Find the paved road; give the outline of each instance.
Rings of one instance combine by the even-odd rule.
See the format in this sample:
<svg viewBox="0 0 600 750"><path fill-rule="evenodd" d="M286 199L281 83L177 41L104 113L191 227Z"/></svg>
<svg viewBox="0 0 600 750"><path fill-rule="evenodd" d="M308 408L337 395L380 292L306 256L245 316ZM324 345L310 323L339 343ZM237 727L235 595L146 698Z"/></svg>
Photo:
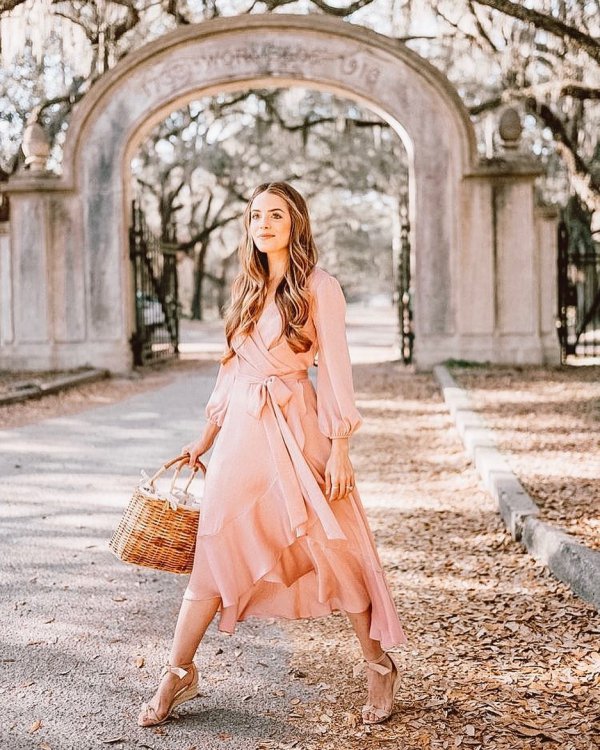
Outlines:
<svg viewBox="0 0 600 750"><path fill-rule="evenodd" d="M291 698L310 699L313 691L289 669L291 646L276 620L240 622L233 637L217 631L214 620L197 654L204 696L181 708L182 719L158 729L139 728L135 723L139 705L152 694L162 664L168 656L172 632L187 578L124 564L113 556L106 545L143 467L150 473L197 433L203 422L203 407L216 377L216 366L211 376L183 375L161 390L143 393L119 403L0 432L0 574L2 589L0 701L0 749L12 750L38 748L90 750L94 748L164 748L170 750L227 748L255 749L262 738L283 741L299 740L298 731L285 722ZM36 720L43 722L36 732L29 731ZM134 664L140 655L146 660L142 668Z"/></svg>

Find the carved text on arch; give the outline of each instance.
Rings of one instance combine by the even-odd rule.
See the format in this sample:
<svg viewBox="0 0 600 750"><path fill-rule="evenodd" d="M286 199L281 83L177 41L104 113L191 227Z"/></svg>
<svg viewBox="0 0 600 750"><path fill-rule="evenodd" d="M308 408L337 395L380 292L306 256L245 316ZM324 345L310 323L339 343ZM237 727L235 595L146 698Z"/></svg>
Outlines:
<svg viewBox="0 0 600 750"><path fill-rule="evenodd" d="M142 89L147 96L155 95L158 83L172 90L182 83L188 84L207 75L212 79L220 74L227 78L241 74L256 75L275 75L295 74L300 76L312 74L330 75L336 72L345 78L364 84L372 91L380 79L380 67L362 53L340 54L322 47L313 47L308 45L267 42L223 47L198 55L188 54L168 65L167 70L157 69L156 74L143 82Z"/></svg>

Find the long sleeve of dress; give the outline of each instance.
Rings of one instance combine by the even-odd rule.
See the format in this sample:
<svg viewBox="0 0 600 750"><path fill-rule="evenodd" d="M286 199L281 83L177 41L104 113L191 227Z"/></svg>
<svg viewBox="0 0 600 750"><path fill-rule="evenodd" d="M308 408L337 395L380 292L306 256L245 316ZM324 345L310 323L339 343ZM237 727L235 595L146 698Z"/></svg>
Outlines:
<svg viewBox="0 0 600 750"><path fill-rule="evenodd" d="M335 277L328 275L321 279L314 291L314 321L317 334L318 357L317 362L317 410L319 431L330 438L348 437L356 431L364 421L356 406L350 357L347 340L345 319L346 303L342 288Z"/></svg>
<svg viewBox="0 0 600 750"><path fill-rule="evenodd" d="M235 355L224 364L220 364L215 384L212 392L205 407L205 418L221 427L228 407L230 395L236 370L237 358Z"/></svg>

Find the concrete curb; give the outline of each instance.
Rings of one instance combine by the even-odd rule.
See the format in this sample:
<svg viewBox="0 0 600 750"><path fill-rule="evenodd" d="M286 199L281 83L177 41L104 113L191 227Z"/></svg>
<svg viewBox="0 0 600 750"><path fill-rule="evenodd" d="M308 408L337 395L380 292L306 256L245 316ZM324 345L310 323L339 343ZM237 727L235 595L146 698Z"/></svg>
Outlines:
<svg viewBox="0 0 600 750"><path fill-rule="evenodd" d="M481 477L484 484L497 503L500 514L513 539L520 542L536 560L545 564L555 576L570 587L574 593L600 610L600 552L588 548L563 530L542 521L538 518L540 511L509 466L507 459L497 448L494 434L481 415L475 412L467 391L459 387L445 365L437 365L432 369L467 452Z"/></svg>
<svg viewBox="0 0 600 750"><path fill-rule="evenodd" d="M0 406L20 402L34 398L39 398L45 395L52 394L70 387L94 382L110 376L109 370L94 369L90 369L82 372L71 375L59 377L51 381L40 383L31 382L3 396L0 396Z"/></svg>

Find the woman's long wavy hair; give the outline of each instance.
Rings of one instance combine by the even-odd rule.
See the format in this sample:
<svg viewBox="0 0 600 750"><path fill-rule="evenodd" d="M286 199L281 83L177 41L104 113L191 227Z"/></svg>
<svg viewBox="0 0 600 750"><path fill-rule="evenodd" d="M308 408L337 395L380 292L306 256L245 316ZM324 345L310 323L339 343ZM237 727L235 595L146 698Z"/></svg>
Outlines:
<svg viewBox="0 0 600 750"><path fill-rule="evenodd" d="M227 349L221 360L224 365L235 353L230 343L236 334L247 335L251 332L265 304L269 274L267 256L259 251L251 237L250 224L252 202L260 193L267 192L283 197L288 207L291 218L288 267L275 292L275 302L282 317L282 332L294 352L304 352L309 350L313 341L301 332L309 316L310 298L307 282L310 273L317 262L318 252L312 233L307 205L302 195L287 182L267 182L256 187L244 210L243 219L243 234L238 247L238 254L241 270L232 285L231 298L224 314Z"/></svg>

